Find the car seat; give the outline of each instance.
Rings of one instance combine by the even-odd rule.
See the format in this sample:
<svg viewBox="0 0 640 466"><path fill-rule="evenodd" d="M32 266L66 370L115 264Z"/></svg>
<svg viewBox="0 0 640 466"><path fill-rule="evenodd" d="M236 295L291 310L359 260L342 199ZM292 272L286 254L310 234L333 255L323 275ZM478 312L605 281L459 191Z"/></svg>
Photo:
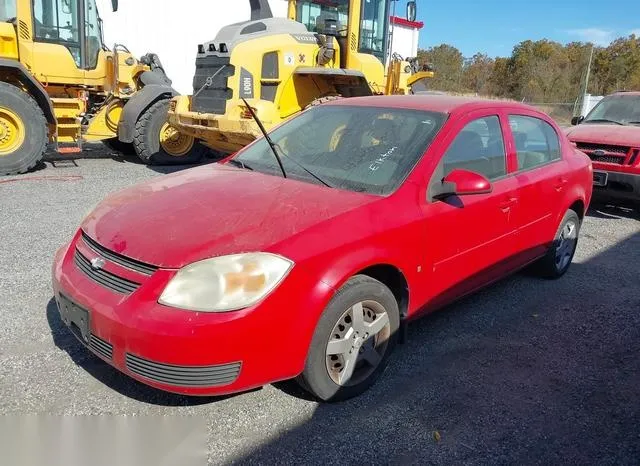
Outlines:
<svg viewBox="0 0 640 466"><path fill-rule="evenodd" d="M518 162L518 170L524 170L541 165L547 162L550 158L548 153L546 154L542 152L531 151L527 150L527 134L523 132L514 132L513 134L515 139Z"/></svg>
<svg viewBox="0 0 640 466"><path fill-rule="evenodd" d="M455 169L464 169L476 172L485 176L491 177L493 172L492 164L485 156L486 151L480 135L473 131L461 131L447 151L444 160L444 174L445 176Z"/></svg>

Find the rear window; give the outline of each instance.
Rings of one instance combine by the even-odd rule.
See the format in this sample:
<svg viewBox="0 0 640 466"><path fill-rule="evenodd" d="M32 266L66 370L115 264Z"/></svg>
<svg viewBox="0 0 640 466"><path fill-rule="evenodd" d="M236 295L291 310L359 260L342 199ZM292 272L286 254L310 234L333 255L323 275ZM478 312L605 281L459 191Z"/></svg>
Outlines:
<svg viewBox="0 0 640 466"><path fill-rule="evenodd" d="M531 169L561 158L560 144L558 136L554 128L545 121L537 118L519 115L509 115L509 121L516 145L518 164L518 170L524 170Z"/></svg>

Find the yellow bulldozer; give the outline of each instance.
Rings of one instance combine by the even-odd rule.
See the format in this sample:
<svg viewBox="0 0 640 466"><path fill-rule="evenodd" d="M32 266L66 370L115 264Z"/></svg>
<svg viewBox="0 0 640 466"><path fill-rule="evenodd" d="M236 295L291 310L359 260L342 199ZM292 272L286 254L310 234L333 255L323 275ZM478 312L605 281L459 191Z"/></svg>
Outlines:
<svg viewBox="0 0 640 466"><path fill-rule="evenodd" d="M273 18L267 0L250 0L251 20L223 27L213 41L198 45L193 95L172 97L168 114L169 123L182 134L193 137L220 153L233 153L262 135L251 114L256 114L267 130L309 107L331 99L380 94L406 94L424 92L435 71L428 65L420 65L415 58L404 59L396 54L389 55L389 14L391 0L288 0L288 18ZM415 18L416 2L407 2L407 13Z"/></svg>
<svg viewBox="0 0 640 466"><path fill-rule="evenodd" d="M84 141L103 141L112 148L124 152L134 151L146 163L192 162L200 159L209 150L189 136L178 132L167 123L166 118L170 98L177 95L156 54L147 54L137 60L123 45L115 45L112 51L104 45L102 25L95 0L0 0L0 175L24 173L35 166L42 158L49 143L61 153L80 152ZM118 0L112 0L113 11L118 9Z"/></svg>

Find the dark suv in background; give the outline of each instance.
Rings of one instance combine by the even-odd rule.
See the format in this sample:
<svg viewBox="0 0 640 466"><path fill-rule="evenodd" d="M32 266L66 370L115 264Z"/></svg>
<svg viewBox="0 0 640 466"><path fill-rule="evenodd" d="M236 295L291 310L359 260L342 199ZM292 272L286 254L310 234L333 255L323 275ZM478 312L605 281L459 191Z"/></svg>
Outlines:
<svg viewBox="0 0 640 466"><path fill-rule="evenodd" d="M640 205L640 92L618 92L607 96L596 105L586 117L575 117L572 121L574 127L567 130L568 138L583 152L591 158L594 170L594 197L633 202L636 206Z"/></svg>

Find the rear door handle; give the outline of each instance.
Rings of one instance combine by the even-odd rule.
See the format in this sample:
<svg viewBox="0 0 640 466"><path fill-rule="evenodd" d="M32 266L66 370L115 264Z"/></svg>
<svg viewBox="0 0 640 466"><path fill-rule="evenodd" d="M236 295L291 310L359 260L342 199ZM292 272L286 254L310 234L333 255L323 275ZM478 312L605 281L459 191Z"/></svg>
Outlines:
<svg viewBox="0 0 640 466"><path fill-rule="evenodd" d="M518 203L518 198L514 197L510 197L502 201L499 205L500 208L505 212L506 212L513 206Z"/></svg>
<svg viewBox="0 0 640 466"><path fill-rule="evenodd" d="M559 177L554 187L556 190L556 191L560 192L568 182L569 181L565 178L563 177Z"/></svg>

